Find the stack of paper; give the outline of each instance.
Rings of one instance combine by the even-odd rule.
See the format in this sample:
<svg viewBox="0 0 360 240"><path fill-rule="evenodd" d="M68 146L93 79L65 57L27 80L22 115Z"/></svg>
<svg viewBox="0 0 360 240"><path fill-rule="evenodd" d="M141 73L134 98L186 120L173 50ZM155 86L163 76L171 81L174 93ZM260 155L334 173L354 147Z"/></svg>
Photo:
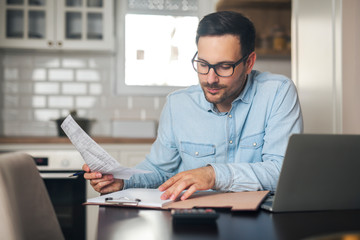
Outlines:
<svg viewBox="0 0 360 240"><path fill-rule="evenodd" d="M106 174L112 174L114 178L123 179L129 179L133 174L140 173L149 173L150 171L124 167L120 166L119 162L117 161L111 156L100 146L92 139L89 136L74 120L70 115L62 122L61 127L70 140L80 153L86 163L93 172L100 172Z"/></svg>
<svg viewBox="0 0 360 240"><path fill-rule="evenodd" d="M195 207L206 208L228 208L232 211L252 211L257 210L260 204L264 199L268 195L269 191L239 192L231 192L201 191L196 192L186 200L182 201L178 199L174 201L170 200L161 200L160 197L162 193L157 189L132 188L104 195L94 198L88 199L85 204L94 205L132 206L148 208L175 209L190 209Z"/></svg>
<svg viewBox="0 0 360 240"><path fill-rule="evenodd" d="M112 204L117 205L124 203L132 202L136 203L136 206L141 207L162 208L168 203L172 202L172 200L161 200L160 197L162 193L157 189L153 189L135 188L133 189L128 189L104 195L94 198L88 199L86 203L93 204ZM131 205L133 204L128 204Z"/></svg>

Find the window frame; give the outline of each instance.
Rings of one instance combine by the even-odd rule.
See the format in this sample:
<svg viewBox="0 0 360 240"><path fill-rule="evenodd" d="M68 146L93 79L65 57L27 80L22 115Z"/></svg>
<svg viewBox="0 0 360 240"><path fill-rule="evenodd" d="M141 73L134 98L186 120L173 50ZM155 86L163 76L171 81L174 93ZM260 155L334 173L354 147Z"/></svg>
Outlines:
<svg viewBox="0 0 360 240"><path fill-rule="evenodd" d="M115 95L127 95L157 96L165 96L171 92L177 90L181 89L186 87L172 86L131 86L125 84L125 17L127 13L127 0L122 0L120 1L115 1L115 12L116 10L115 19L116 32L115 57L114 77L115 89ZM205 15L211 12L215 11L215 6L218 0L199 0L198 16L199 20ZM139 13L145 14L149 14L153 13L144 11ZM189 64L191 64L191 56L189 59ZM169 15L174 15L173 13L169 13Z"/></svg>

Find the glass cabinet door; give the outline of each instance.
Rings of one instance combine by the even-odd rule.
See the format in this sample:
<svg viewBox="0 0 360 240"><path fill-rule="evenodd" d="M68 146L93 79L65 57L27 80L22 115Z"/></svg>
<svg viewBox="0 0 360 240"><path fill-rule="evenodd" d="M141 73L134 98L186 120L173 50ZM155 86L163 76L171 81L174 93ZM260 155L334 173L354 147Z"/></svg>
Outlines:
<svg viewBox="0 0 360 240"><path fill-rule="evenodd" d="M88 50L113 50L114 44L114 37L113 24L113 0L13 0L0 0L0 48L46 49Z"/></svg>
<svg viewBox="0 0 360 240"><path fill-rule="evenodd" d="M0 47L11 48L40 49L45 49L53 46L54 32L54 17L52 13L54 6L54 0L0 0Z"/></svg>
<svg viewBox="0 0 360 240"><path fill-rule="evenodd" d="M7 9L6 12L6 38L24 38L24 10L20 9Z"/></svg>
<svg viewBox="0 0 360 240"><path fill-rule="evenodd" d="M102 28L103 23L102 16L104 16L100 13L87 13L87 39L103 39L103 26Z"/></svg>
<svg viewBox="0 0 360 240"><path fill-rule="evenodd" d="M87 39L103 39L103 23L103 14L100 12L96 12L96 9L101 9L103 6L103 1L101 0L87 0L87 7L89 8L89 12L87 14ZM90 11L93 10L93 12Z"/></svg>
<svg viewBox="0 0 360 240"><path fill-rule="evenodd" d="M66 26L65 24L66 28L65 32L66 34L66 39L82 39L83 32L82 25L82 12L66 12Z"/></svg>
<svg viewBox="0 0 360 240"><path fill-rule="evenodd" d="M103 29L103 17L104 13L102 0L65 0L65 26L65 34L64 32L65 40L88 40L92 39L99 40L103 39L104 34Z"/></svg>
<svg viewBox="0 0 360 240"><path fill-rule="evenodd" d="M18 39L46 39L46 4L45 0L6 0L6 8L5 12L6 18L6 25L5 38Z"/></svg>
<svg viewBox="0 0 360 240"><path fill-rule="evenodd" d="M31 10L30 12L29 10L28 34L28 38L43 39L46 37L45 30L45 12L36 10L36 11Z"/></svg>

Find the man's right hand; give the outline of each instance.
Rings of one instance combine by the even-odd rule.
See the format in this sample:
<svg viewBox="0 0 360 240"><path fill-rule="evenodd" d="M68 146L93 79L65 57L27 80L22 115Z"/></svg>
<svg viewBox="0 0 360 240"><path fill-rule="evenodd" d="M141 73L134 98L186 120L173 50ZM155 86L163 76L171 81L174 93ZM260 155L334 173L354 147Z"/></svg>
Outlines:
<svg viewBox="0 0 360 240"><path fill-rule="evenodd" d="M110 193L113 192L118 191L123 189L124 182L123 179L114 179L113 175L109 174L104 174L104 175L99 172L91 172L91 171L87 164L84 164L82 168L85 172L84 177L86 180L90 180L90 183L94 190L102 194Z"/></svg>

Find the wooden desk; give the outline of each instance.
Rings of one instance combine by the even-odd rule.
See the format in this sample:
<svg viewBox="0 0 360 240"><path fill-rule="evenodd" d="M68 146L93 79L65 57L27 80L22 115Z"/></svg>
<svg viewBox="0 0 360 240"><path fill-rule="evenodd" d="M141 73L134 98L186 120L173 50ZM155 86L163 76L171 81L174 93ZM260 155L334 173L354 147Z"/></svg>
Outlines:
<svg viewBox="0 0 360 240"><path fill-rule="evenodd" d="M98 239L104 240L113 239L136 240L142 239L149 240L167 240L174 239L181 240L204 239L208 240L215 239L227 240L234 239L264 239L269 240L276 239L293 240L322 235L344 232L356 232L360 233L360 210L352 211L338 211L318 212L296 213L280 213L274 214L261 210L254 212L242 212L232 213L227 210L217 210L221 215L214 225L180 225L172 224L170 211L131 208L99 207Z"/></svg>

